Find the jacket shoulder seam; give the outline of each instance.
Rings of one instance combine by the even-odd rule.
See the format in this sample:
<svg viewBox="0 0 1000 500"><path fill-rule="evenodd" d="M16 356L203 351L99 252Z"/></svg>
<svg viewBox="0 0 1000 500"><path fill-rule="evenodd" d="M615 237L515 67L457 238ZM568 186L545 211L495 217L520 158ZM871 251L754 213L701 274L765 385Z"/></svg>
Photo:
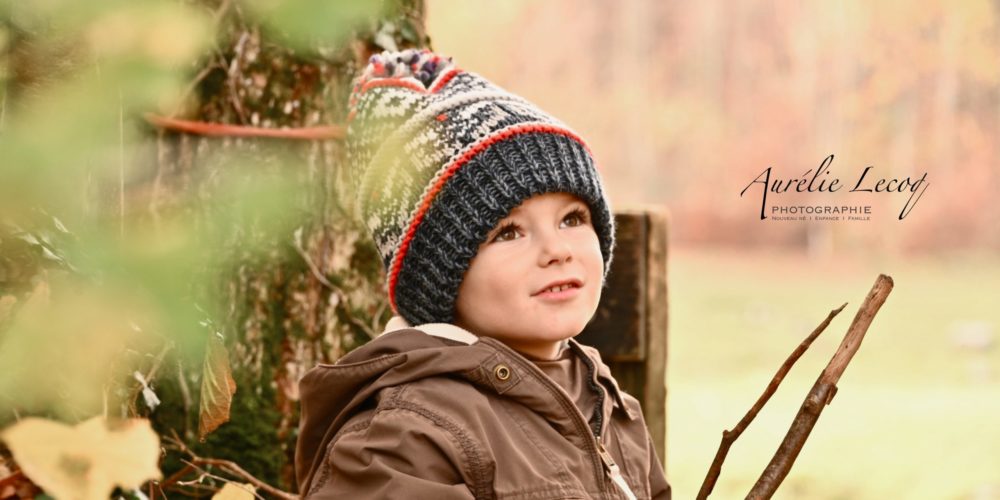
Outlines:
<svg viewBox="0 0 1000 500"><path fill-rule="evenodd" d="M324 451L322 458L322 465L318 476L313 482L309 489L307 496L314 494L329 480L330 474L330 467L327 463L330 459L330 455L335 445L344 435L359 431L365 430L370 426L373 416L370 416L362 420L353 424L344 427L337 431Z"/></svg>
<svg viewBox="0 0 1000 500"><path fill-rule="evenodd" d="M471 489L475 498L493 498L493 493L489 479L489 470L490 465L481 451L481 446L456 422L452 419L413 402L402 398L405 386L395 388L389 398L377 408L376 413L396 409L407 410L422 417L443 430L455 440L467 462L470 475L474 481Z"/></svg>

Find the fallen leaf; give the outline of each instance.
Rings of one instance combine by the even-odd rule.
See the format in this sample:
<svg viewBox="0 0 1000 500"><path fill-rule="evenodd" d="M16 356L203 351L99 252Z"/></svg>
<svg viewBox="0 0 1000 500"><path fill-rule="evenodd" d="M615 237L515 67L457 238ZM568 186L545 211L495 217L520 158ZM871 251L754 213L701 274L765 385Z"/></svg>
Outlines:
<svg viewBox="0 0 1000 500"><path fill-rule="evenodd" d="M212 498L214 500L254 500L256 489L253 485L245 483L243 484L230 483L225 484L223 488L216 493Z"/></svg>
<svg viewBox="0 0 1000 500"><path fill-rule="evenodd" d="M161 478L158 463L160 450L158 437L146 419L110 420L98 416L81 423L74 427L42 418L25 418L0 433L25 475L55 498L75 500L106 500L116 486L128 489L139 488L146 480Z"/></svg>
<svg viewBox="0 0 1000 500"><path fill-rule="evenodd" d="M203 441L207 435L229 420L232 397L236 390L236 385L231 373L231 369L228 352L220 336L213 335L210 339L203 366L200 396L199 431L199 439Z"/></svg>

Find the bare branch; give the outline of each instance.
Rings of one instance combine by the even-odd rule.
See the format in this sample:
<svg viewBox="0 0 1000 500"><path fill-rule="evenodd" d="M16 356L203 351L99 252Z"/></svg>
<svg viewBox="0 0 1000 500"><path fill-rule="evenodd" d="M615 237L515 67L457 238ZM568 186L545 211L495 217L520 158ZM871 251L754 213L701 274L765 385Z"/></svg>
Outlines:
<svg viewBox="0 0 1000 500"><path fill-rule="evenodd" d="M298 230L296 236L293 242L293 247L307 265L315 279L325 287L341 295L342 295L342 291L334 285L326 278L301 245L298 240Z"/></svg>
<svg viewBox="0 0 1000 500"><path fill-rule="evenodd" d="M234 109L239 117L242 124L246 124L247 118L240 102L240 98L236 82L238 74L241 70L244 47L249 39L249 32L243 31L234 48L234 54L229 66L227 82L230 90L229 96Z"/></svg>
<svg viewBox="0 0 1000 500"><path fill-rule="evenodd" d="M232 4L232 0L223 0L217 10L213 14L213 25L218 26Z"/></svg>
<svg viewBox="0 0 1000 500"><path fill-rule="evenodd" d="M200 83L213 71L217 69L225 70L226 68L220 64L216 63L206 65L188 84L177 101L177 104L170 114L169 118L175 118L179 113L185 102L187 101L197 88Z"/></svg>
<svg viewBox="0 0 1000 500"><path fill-rule="evenodd" d="M774 456L746 498L755 500L771 498L778 487L786 476L825 406L829 404L837 391L836 384L859 347L875 315L884 303L893 286L893 280L885 274L879 276L857 313L836 353L820 375L804 401L789 430Z"/></svg>
<svg viewBox="0 0 1000 500"><path fill-rule="evenodd" d="M807 338L800 343L778 370L765 390L752 407L745 415L732 431L723 431L723 436L719 448L700 490L697 496L698 500L706 500L713 490L725 459L731 446L752 421L775 392L787 373L812 343L826 328L834 318L846 307L847 303L843 303L839 308L832 310Z"/></svg>
<svg viewBox="0 0 1000 500"><path fill-rule="evenodd" d="M236 463L228 460L200 457L184 444L175 431L171 430L172 437L165 437L164 440L170 443L180 451L190 456L191 461L181 460L186 464L184 468L162 482L160 487L167 487L173 484L182 484L186 486L194 486L189 484L182 483L178 480L192 471L198 471L207 476L224 481L231 481L203 470L201 466L208 465L220 468L223 472L240 478L250 483L274 497L284 500L299 500L298 495L286 492L265 483L243 469Z"/></svg>

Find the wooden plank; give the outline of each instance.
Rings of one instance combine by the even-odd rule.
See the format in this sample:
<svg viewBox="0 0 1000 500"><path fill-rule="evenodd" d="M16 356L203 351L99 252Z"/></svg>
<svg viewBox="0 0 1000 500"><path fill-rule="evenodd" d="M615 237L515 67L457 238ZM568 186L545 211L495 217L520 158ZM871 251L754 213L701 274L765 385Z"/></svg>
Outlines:
<svg viewBox="0 0 1000 500"><path fill-rule="evenodd" d="M606 362L641 361L645 359L646 321L646 256L647 224L645 215L640 212L623 212L615 214L616 230L616 249L598 309L593 318L584 331L577 338L580 342L597 348Z"/></svg>
<svg viewBox="0 0 1000 500"><path fill-rule="evenodd" d="M622 389L640 400L645 418L658 455L665 464L666 436L666 375L668 312L667 289L667 243L668 219L666 210L660 207L644 207L622 210L615 213L617 247L598 310L593 320L577 338L582 343L596 347L612 371Z"/></svg>
<svg viewBox="0 0 1000 500"><path fill-rule="evenodd" d="M669 223L667 210L652 208L647 211L648 233L647 248L647 302L646 329L647 335L646 380L645 391L643 399L644 413L657 453L665 467L666 460L667 426L666 399L668 391L666 377L668 354L668 328L669 322L667 261L668 255L668 231Z"/></svg>

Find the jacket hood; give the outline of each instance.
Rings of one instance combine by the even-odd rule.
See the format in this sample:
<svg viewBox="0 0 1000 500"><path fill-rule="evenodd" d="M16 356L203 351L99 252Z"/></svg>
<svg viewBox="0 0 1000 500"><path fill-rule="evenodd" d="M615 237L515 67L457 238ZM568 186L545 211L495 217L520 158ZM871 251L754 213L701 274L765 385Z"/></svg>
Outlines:
<svg viewBox="0 0 1000 500"><path fill-rule="evenodd" d="M299 382L301 417L295 457L295 469L299 490L305 490L319 466L325 449L336 434L364 403L383 389L445 374L458 374L473 381L486 379L480 372L501 354L498 350L514 352L495 339L478 337L462 328L446 323L424 324L412 329L401 317L394 317L380 336L352 351L333 364L321 364L308 371ZM598 378L604 381L614 405L635 418L635 414L625 404L617 384L595 350L581 345L570 339L569 343L586 353L595 363Z"/></svg>

